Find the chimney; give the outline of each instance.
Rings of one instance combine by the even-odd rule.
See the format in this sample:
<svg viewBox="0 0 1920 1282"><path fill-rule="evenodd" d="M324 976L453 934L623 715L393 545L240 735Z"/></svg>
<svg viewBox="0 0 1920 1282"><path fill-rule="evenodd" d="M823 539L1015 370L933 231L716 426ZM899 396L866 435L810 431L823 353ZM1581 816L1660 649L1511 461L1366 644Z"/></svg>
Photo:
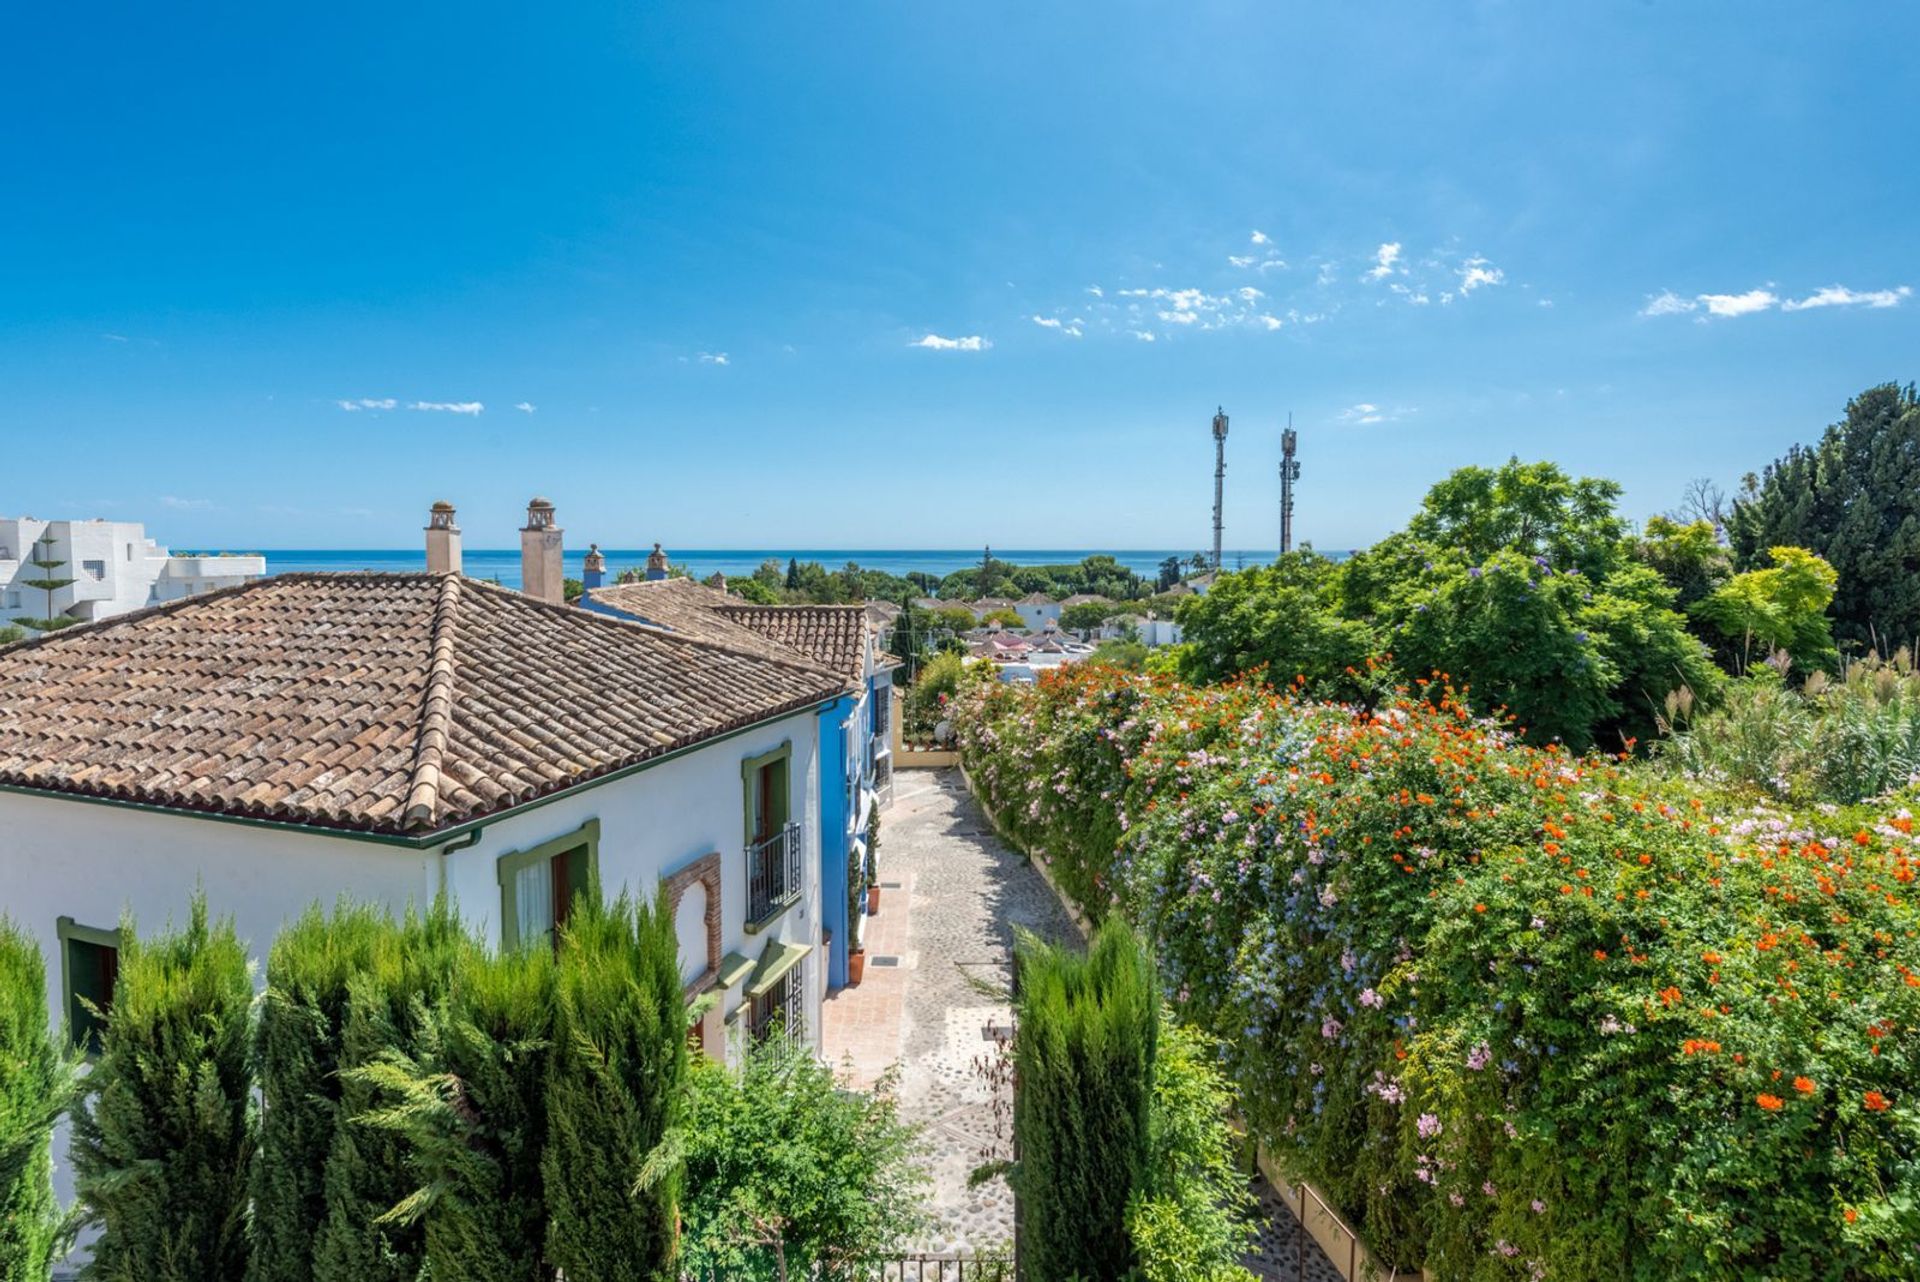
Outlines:
<svg viewBox="0 0 1920 1282"><path fill-rule="evenodd" d="M455 521L455 507L450 503L443 500L434 503L430 510L429 524L426 528L426 549L427 569L430 574L462 574L461 532Z"/></svg>
<svg viewBox="0 0 1920 1282"><path fill-rule="evenodd" d="M587 592L604 585L606 578L606 561L594 542L585 558L583 572L583 587Z"/></svg>
<svg viewBox="0 0 1920 1282"><path fill-rule="evenodd" d="M564 604L564 584L562 560L562 530L556 526L553 503L537 496L529 503L526 525L521 532L522 570L522 592L529 596L556 604Z"/></svg>
<svg viewBox="0 0 1920 1282"><path fill-rule="evenodd" d="M669 578L669 561L660 543L656 542L646 561L645 579L651 581Z"/></svg>

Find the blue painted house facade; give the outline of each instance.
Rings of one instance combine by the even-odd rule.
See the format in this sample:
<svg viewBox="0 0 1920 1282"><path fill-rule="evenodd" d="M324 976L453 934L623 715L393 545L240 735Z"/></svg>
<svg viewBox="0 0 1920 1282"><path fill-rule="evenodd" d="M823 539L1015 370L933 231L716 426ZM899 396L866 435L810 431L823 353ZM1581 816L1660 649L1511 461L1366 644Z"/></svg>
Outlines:
<svg viewBox="0 0 1920 1282"><path fill-rule="evenodd" d="M866 895L853 893L868 868L868 831L872 816L890 800L892 785L892 680L897 664L881 652L863 606L757 606L727 594L722 586L671 576L666 555L656 543L642 578L609 585L603 556L594 548L586 558L581 605L586 609L806 663L829 670L846 681L846 693L816 713L819 796L821 918L827 941L827 987L843 987L849 978L849 954L863 934Z"/></svg>

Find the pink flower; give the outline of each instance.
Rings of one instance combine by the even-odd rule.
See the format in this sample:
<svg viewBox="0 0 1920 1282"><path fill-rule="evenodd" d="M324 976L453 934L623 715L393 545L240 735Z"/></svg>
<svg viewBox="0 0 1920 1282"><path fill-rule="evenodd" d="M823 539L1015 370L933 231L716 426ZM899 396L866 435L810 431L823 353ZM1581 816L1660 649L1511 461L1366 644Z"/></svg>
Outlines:
<svg viewBox="0 0 1920 1282"><path fill-rule="evenodd" d="M1423 1138L1432 1138L1442 1133L1443 1125L1436 1115L1429 1113L1421 1113L1417 1119L1416 1125L1419 1135Z"/></svg>

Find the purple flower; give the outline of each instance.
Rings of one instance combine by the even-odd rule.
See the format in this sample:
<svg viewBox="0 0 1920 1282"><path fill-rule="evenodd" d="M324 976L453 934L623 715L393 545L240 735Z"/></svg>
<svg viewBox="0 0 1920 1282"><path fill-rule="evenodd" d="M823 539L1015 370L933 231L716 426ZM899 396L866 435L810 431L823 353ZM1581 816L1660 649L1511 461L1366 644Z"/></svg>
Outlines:
<svg viewBox="0 0 1920 1282"><path fill-rule="evenodd" d="M1361 1006L1372 1008L1379 1008L1384 1006L1384 1000L1373 988L1369 987L1360 992L1359 999Z"/></svg>
<svg viewBox="0 0 1920 1282"><path fill-rule="evenodd" d="M1470 1051L1466 1061L1468 1068L1474 1071L1480 1071L1486 1068L1493 1058L1493 1053L1487 1043L1481 1042Z"/></svg>
<svg viewBox="0 0 1920 1282"><path fill-rule="evenodd" d="M1324 1040L1332 1040L1338 1037L1343 1030L1343 1023L1329 1014L1323 1020L1321 1031Z"/></svg>
<svg viewBox="0 0 1920 1282"><path fill-rule="evenodd" d="M1432 1138L1442 1133L1443 1125L1436 1115L1429 1113L1421 1113L1416 1122L1417 1130L1421 1138Z"/></svg>

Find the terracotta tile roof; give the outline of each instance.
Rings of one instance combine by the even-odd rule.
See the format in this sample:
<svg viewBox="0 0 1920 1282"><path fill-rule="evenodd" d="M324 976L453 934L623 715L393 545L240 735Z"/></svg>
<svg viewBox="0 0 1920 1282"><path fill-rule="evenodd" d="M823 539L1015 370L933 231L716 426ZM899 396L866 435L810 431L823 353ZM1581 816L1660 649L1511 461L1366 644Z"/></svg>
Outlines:
<svg viewBox="0 0 1920 1282"><path fill-rule="evenodd" d="M863 605L754 606L745 603L720 606L722 616L772 641L782 644L857 682L864 681L870 630Z"/></svg>
<svg viewBox="0 0 1920 1282"><path fill-rule="evenodd" d="M0 784L285 822L404 835L424 834L501 811L740 727L833 698L845 680L793 655L777 656L541 602L473 579L413 574L284 575L155 607L0 648Z"/></svg>
<svg viewBox="0 0 1920 1282"><path fill-rule="evenodd" d="M787 658L802 656L856 683L865 680L865 657L870 630L864 605L755 605L683 577L602 587L591 592L592 601L670 629Z"/></svg>

